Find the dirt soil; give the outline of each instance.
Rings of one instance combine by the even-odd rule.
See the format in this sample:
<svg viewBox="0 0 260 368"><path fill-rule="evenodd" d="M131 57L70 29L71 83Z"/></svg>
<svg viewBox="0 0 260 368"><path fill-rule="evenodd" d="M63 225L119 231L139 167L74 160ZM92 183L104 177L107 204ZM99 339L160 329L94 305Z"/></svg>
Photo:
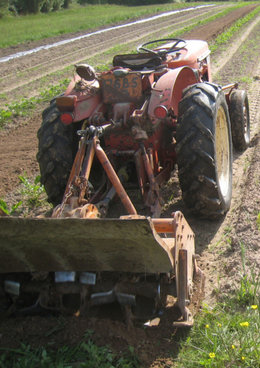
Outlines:
<svg viewBox="0 0 260 368"><path fill-rule="evenodd" d="M251 121L251 145L243 154L234 153L233 198L231 209L224 218L216 222L204 221L191 217L181 200L181 193L176 175L172 179L170 184L164 188L165 205L164 217L177 209L182 211L196 234L196 249L200 257L199 263L206 275L205 301L212 305L217 297L233 291L243 271L241 265L241 242L246 248L246 268L259 270L260 262L260 233L257 227L256 217L259 212L260 199L259 194L260 172L259 166L260 154L259 146L260 92L260 65L258 57L260 50L259 36L260 32L260 17L247 27L248 35L245 39L240 35L231 43L228 54L226 50L214 54L213 75L216 70L215 81L222 83L229 83L240 78L246 64L246 79L242 80L242 86L249 88L249 94ZM138 326L128 329L123 321L104 318L70 317L40 317L12 318L2 321L0 327L0 347L18 347L21 342L35 346L48 345L54 348L66 344L73 345L80 341L88 329L94 331L93 340L100 345L108 345L119 354L130 345L134 347L143 367L169 367L178 353L178 341L188 335L188 331L174 328L171 323L177 312L170 299L168 305L160 317L159 325L150 327ZM0 197L11 196L18 183L18 175L26 172L29 177L38 174L38 167L35 157L37 150L36 134L41 122L40 114L36 114L24 124L14 124L0 133ZM188 34L189 38L205 39L210 40L220 33L235 20L243 16L245 11L250 11L250 5L212 23L198 28ZM200 304L196 298L192 304L193 312L199 312ZM248 39L254 46L254 53L247 58L249 48ZM169 199L174 192L174 201Z"/></svg>

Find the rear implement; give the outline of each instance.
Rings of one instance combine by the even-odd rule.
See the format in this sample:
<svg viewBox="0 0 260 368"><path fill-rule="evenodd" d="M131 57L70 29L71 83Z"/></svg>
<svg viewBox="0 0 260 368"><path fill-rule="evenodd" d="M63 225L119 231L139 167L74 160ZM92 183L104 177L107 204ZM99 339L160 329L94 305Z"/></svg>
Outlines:
<svg viewBox="0 0 260 368"><path fill-rule="evenodd" d="M152 304L159 303L160 295L158 288L163 288L163 284L169 285L174 277L176 284L176 302L181 311L182 317L178 324L182 326L192 325L193 320L187 305L192 295L193 273L199 274L195 258L194 235L181 213L175 212L172 219L154 219L136 216L119 219L26 219L5 217L1 219L2 229L0 234L1 272L9 275L4 282L5 290L14 298L27 293L39 293L36 306L48 309L54 308L50 295L46 292L50 279L49 273L53 274L55 283L52 287L52 294L60 295L60 305L55 304L55 308L61 310L68 309L62 300L67 293L79 295L80 302L77 307L84 313L88 307L100 304L106 304L117 301L121 304L136 307L138 303L138 297L148 297L152 300ZM104 291L104 284L98 287L97 278L103 276L105 280L109 279L109 274L119 273ZM33 276L21 285L18 278L20 272L30 272ZM29 312L30 308L25 308L24 312ZM152 277L152 283L146 281Z"/></svg>

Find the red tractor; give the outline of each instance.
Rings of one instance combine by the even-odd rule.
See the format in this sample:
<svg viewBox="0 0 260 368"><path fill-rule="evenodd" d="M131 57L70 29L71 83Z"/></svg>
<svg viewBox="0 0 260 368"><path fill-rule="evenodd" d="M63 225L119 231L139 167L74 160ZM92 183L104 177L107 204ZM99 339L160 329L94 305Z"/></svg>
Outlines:
<svg viewBox="0 0 260 368"><path fill-rule="evenodd" d="M145 204L150 208L152 214L159 215L161 202L159 190L160 184L168 180L176 163L184 202L191 211L205 217L216 217L225 213L230 207L232 187L232 140L235 148L242 151L249 145L249 112L246 92L238 90L235 83L222 87L211 82L211 72L209 60L210 53L207 43L203 41L174 39L163 39L145 43L137 48L138 54L118 55L113 58L113 67L105 72L97 73L90 66L83 64L76 66L76 75L63 95L57 97L43 113L43 124L39 131L39 150L38 157L42 180L51 203L58 204L72 193L81 191L80 200L85 203L87 197L98 210L100 200L104 208L104 199L110 188L110 181L106 182L101 171L100 162L96 164L94 173L90 179L80 174L80 170L67 182L77 150L79 138L86 141L95 138L106 152L111 165L118 174L120 181L126 185L129 182L138 184ZM105 207L109 207L107 198Z"/></svg>
<svg viewBox="0 0 260 368"><path fill-rule="evenodd" d="M160 218L162 202L160 186L168 181L176 165L185 204L193 212L207 218L215 218L225 213L230 207L232 187L232 141L236 149L243 150L249 145L249 112L246 92L238 90L236 83L222 87L211 82L208 44L203 41L172 39L163 39L149 42L139 46L137 54L115 56L110 70L98 74L88 64L76 65L76 74L64 94L55 98L43 113L43 123L38 133L39 143L38 159L40 166L41 178L50 202L56 205L51 218L33 219L2 218L0 236L1 270L4 274L4 291L13 297L14 305L20 300L28 300L25 294L39 295L28 311L39 307L54 310L68 310L68 295L81 312L91 307L106 303L117 302L136 315L148 310L152 316L163 302L163 297L169 293L178 297L176 301L181 313L181 318L175 325L192 325L192 317L188 307L193 291L193 275L203 275L196 264L194 235L180 211L173 213L171 218Z"/></svg>

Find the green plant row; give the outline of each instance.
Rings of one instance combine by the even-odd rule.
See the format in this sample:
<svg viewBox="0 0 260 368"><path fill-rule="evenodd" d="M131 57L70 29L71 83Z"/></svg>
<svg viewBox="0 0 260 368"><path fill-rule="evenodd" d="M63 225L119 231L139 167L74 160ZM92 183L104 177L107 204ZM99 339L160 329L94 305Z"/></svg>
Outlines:
<svg viewBox="0 0 260 368"><path fill-rule="evenodd" d="M238 32L243 25L248 22L252 19L257 15L259 14L260 10L260 6L258 6L258 7L244 17L235 22L235 24L231 26L228 30L219 35L210 46L212 52L213 52L218 49L221 45L225 44L231 39L234 34Z"/></svg>
<svg viewBox="0 0 260 368"><path fill-rule="evenodd" d="M32 97L27 99L24 98L19 101L4 105L7 107L4 109L0 109L0 128L11 121L13 118L21 116L27 116L30 112L34 110L36 106L40 103L49 101L53 98L61 93L67 86L69 82L69 79L65 79L61 81L60 80L59 84L51 86L51 87L46 89L41 92L39 96Z"/></svg>
<svg viewBox="0 0 260 368"><path fill-rule="evenodd" d="M209 23L219 18L223 17L233 11L240 8L245 6L245 3L243 2L227 8L221 12L204 19L199 21L195 23L185 27L170 34L166 37L173 38L182 34L186 33L190 31L196 27L204 25Z"/></svg>

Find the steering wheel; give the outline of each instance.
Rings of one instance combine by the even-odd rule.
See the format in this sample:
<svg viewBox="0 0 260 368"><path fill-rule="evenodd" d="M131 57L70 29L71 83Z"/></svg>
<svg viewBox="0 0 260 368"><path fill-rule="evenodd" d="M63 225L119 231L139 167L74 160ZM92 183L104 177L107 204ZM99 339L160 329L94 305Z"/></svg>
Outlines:
<svg viewBox="0 0 260 368"><path fill-rule="evenodd" d="M177 51L184 48L186 45L187 44L185 40L176 38L169 38L167 39L160 39L147 42L142 44L137 47L137 51L140 53L143 51L155 54L161 56L172 52ZM161 50L155 51L146 47L149 45L151 45L155 43L168 42L172 42L173 40L173 44L169 49L165 50ZM177 46L181 43L183 43L183 45L181 46Z"/></svg>

